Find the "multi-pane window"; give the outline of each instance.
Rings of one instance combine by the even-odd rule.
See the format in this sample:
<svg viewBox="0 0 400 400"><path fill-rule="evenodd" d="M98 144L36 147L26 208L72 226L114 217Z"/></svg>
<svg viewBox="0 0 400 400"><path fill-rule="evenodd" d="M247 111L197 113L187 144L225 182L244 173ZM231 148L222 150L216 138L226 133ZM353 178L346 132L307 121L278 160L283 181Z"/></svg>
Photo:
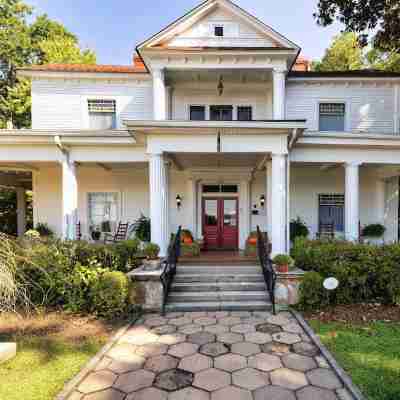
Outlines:
<svg viewBox="0 0 400 400"><path fill-rule="evenodd" d="M233 106L231 105L214 105L210 106L210 120L215 121L232 121L233 110Z"/></svg>
<svg viewBox="0 0 400 400"><path fill-rule="evenodd" d="M89 223L90 231L113 232L116 228L118 217L118 193L112 192L93 192L88 194L88 203Z"/></svg>
<svg viewBox="0 0 400 400"><path fill-rule="evenodd" d="M345 103L319 103L319 131L345 131L345 114L346 108Z"/></svg>
<svg viewBox="0 0 400 400"><path fill-rule="evenodd" d="M238 193L238 186L236 185L203 185L203 190L202 190L204 194L221 193Z"/></svg>
<svg viewBox="0 0 400 400"><path fill-rule="evenodd" d="M320 225L327 224L333 224L336 232L344 232L344 194L319 194L319 221Z"/></svg>
<svg viewBox="0 0 400 400"><path fill-rule="evenodd" d="M191 106L190 107L190 120L199 121L205 120L205 106L199 106L193 105Z"/></svg>
<svg viewBox="0 0 400 400"><path fill-rule="evenodd" d="M224 27L222 26L215 26L214 29L214 35L217 37L223 37L224 35Z"/></svg>
<svg viewBox="0 0 400 400"><path fill-rule="evenodd" d="M252 107L248 106L239 106L237 109L237 120L240 121L251 121L252 119Z"/></svg>
<svg viewBox="0 0 400 400"><path fill-rule="evenodd" d="M107 99L88 99L89 125L89 129L97 129L101 130L114 129L116 128L116 101Z"/></svg>

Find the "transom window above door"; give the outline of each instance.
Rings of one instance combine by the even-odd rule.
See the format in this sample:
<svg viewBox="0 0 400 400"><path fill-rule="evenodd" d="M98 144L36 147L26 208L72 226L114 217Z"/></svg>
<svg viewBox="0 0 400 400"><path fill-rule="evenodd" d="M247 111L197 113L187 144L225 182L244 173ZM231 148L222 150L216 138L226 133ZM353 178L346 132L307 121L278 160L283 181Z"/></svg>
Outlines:
<svg viewBox="0 0 400 400"><path fill-rule="evenodd" d="M204 194L219 193L238 193L238 185L230 185L223 184L219 185L203 185L203 192Z"/></svg>

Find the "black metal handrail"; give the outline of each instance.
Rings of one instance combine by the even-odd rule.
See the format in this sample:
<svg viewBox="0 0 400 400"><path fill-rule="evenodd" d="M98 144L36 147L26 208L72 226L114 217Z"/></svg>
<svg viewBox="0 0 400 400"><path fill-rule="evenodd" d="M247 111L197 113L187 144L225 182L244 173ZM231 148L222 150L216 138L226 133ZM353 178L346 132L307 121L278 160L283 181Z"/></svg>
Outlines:
<svg viewBox="0 0 400 400"><path fill-rule="evenodd" d="M174 277L176 273L176 269L178 262L180 254L181 240L181 227L180 225L176 234L177 235L171 235L171 239L170 243L168 247L168 253L166 258L163 262L163 271L160 278L163 288L163 293L162 314L165 314L165 308L169 293L172 282Z"/></svg>
<svg viewBox="0 0 400 400"><path fill-rule="evenodd" d="M275 299L275 288L277 276L273 268L272 259L271 261L270 255L271 251L269 242L268 237L263 234L257 225L257 248L259 260L262 268L263 274L267 289L268 293L269 293L272 305L272 310L274 315L276 314Z"/></svg>

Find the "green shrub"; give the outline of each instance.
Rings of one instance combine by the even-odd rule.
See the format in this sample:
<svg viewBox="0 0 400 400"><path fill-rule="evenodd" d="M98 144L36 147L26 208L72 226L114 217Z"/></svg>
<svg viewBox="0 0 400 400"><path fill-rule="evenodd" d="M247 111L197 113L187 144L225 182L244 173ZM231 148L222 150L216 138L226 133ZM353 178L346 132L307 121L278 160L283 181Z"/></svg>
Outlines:
<svg viewBox="0 0 400 400"><path fill-rule="evenodd" d="M385 232L386 228L381 224L372 224L365 226L362 230L362 235L366 237L373 237L377 238L382 237Z"/></svg>
<svg viewBox="0 0 400 400"><path fill-rule="evenodd" d="M307 226L304 221L302 221L300 217L296 217L298 218L296 219L291 220L290 225L290 240L293 242L296 238L301 237L307 237L309 234L309 230Z"/></svg>
<svg viewBox="0 0 400 400"><path fill-rule="evenodd" d="M275 265L281 265L279 266L286 265L291 266L294 264L294 260L289 255L283 254L278 254L272 260Z"/></svg>
<svg viewBox="0 0 400 400"><path fill-rule="evenodd" d="M328 296L323 286L323 277L317 272L307 272L304 276L299 289L299 294L300 300L298 306L302 309L307 311L311 310L315 310L325 306L328 304Z"/></svg>
<svg viewBox="0 0 400 400"><path fill-rule="evenodd" d="M112 318L123 313L127 306L129 291L129 280L126 275L118 271L108 271L101 274L91 287L92 311L98 315L107 318Z"/></svg>
<svg viewBox="0 0 400 400"><path fill-rule="evenodd" d="M35 230L41 235L39 236L44 236L53 237L54 235L54 233L52 229L45 223L38 223L35 228Z"/></svg>
<svg viewBox="0 0 400 400"><path fill-rule="evenodd" d="M160 251L160 247L157 244L153 243L149 243L147 244L146 244L143 251L146 257L150 259L157 259L158 256Z"/></svg>

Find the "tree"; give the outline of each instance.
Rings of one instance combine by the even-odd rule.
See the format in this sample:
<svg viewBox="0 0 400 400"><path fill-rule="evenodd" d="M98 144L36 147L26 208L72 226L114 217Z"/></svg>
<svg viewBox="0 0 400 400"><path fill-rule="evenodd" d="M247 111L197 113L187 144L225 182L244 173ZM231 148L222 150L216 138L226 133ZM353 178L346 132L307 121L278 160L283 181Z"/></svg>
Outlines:
<svg viewBox="0 0 400 400"><path fill-rule="evenodd" d="M322 60L313 64L313 69L317 71L345 71L362 69L365 65L364 61L363 50L359 42L356 34L351 32L347 32L340 35L335 36L329 48L326 50Z"/></svg>
<svg viewBox="0 0 400 400"><path fill-rule="evenodd" d="M0 128L11 127L30 127L30 84L28 80L17 78L16 71L18 67L34 64L57 63L96 63L96 56L92 51L87 49L83 50L80 48L78 38L61 24L49 19L47 15L40 15L32 23L28 24L28 19L31 15L33 9L19 0L0 0Z"/></svg>
<svg viewBox="0 0 400 400"><path fill-rule="evenodd" d="M383 51L400 51L400 11L399 0L319 0L317 6L318 10L314 15L319 25L324 26L331 25L334 21L338 21L344 24L346 31L355 32L358 36L361 45L366 46L371 38L373 38L373 47Z"/></svg>

